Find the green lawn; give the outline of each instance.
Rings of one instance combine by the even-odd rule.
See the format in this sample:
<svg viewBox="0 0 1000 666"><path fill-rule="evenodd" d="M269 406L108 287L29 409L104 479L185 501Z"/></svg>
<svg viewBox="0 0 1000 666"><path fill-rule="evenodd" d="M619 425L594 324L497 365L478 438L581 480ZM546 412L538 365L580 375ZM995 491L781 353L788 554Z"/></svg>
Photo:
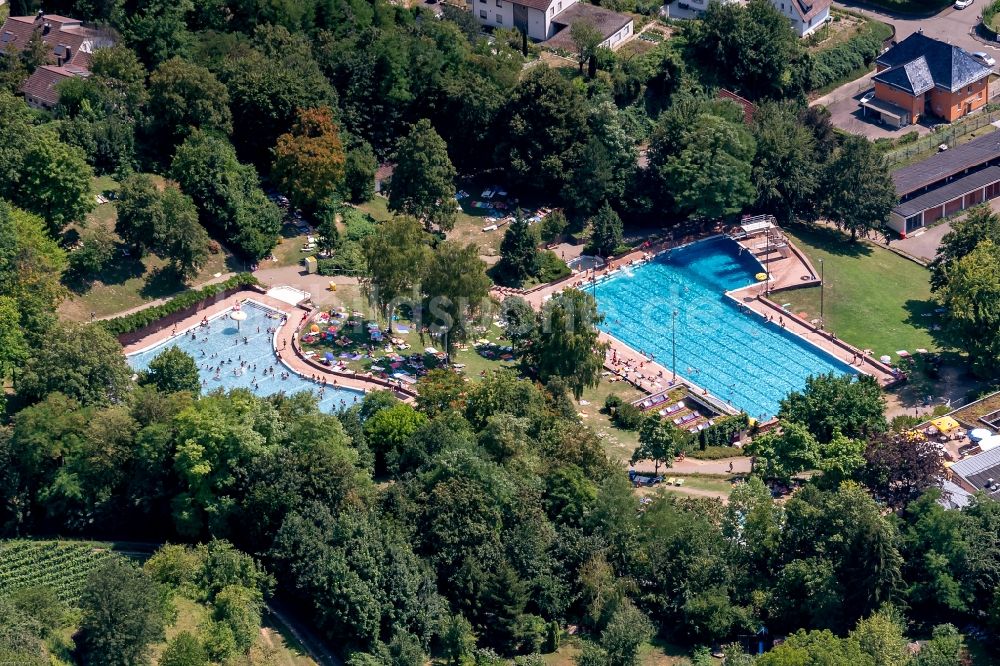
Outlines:
<svg viewBox="0 0 1000 666"><path fill-rule="evenodd" d="M828 329L844 340L860 348L873 350L877 357L887 353L895 358L895 351L905 349L911 352L918 348L933 349L939 347L930 328L934 322L933 312L935 307L929 288L929 273L926 269L883 248L869 243L851 243L846 236L834 230L816 229L788 231L791 239L811 260L817 272L821 271L820 260L825 264L824 314ZM818 318L820 311L820 287L776 292L771 298L796 313L806 313L806 319Z"/></svg>
<svg viewBox="0 0 1000 666"><path fill-rule="evenodd" d="M163 270L169 262L151 253L140 259L119 255L97 276L88 276L87 280L68 284L71 297L60 306L60 313L64 318L80 321L88 321L92 313L97 317L109 316L141 305L155 299L171 297L193 285L201 284L213 278L215 274L246 269L223 248L218 254L210 254L206 264L189 285L181 284L170 271ZM104 226L113 231L117 218L116 205L113 201L98 205L87 217L84 227ZM108 175L93 179L92 190L97 193L118 189L118 183ZM81 228L73 226L68 229L69 234L81 232ZM162 186L162 178L156 176L153 181Z"/></svg>

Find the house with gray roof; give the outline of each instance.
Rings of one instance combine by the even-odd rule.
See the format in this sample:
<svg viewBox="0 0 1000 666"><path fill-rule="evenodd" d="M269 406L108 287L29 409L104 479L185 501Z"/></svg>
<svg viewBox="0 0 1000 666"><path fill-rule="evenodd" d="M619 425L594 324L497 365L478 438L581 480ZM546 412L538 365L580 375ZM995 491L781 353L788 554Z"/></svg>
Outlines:
<svg viewBox="0 0 1000 666"><path fill-rule="evenodd" d="M877 72L874 77L875 93L873 99L862 102L867 114L872 113L888 124L899 127L915 123L926 114L931 114L948 122L952 122L986 105L989 99L988 81L991 69L978 61L964 49L917 32L887 50L876 59Z"/></svg>

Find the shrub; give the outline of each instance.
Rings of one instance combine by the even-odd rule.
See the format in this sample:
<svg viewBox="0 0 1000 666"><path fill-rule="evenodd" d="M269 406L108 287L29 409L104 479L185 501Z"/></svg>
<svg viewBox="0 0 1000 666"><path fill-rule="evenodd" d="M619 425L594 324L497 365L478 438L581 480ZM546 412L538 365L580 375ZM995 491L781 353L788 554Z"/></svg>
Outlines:
<svg viewBox="0 0 1000 666"><path fill-rule="evenodd" d="M604 404L603 411L608 414L614 414L623 403L623 399L615 394L611 394L606 397Z"/></svg>
<svg viewBox="0 0 1000 666"><path fill-rule="evenodd" d="M367 266L364 254L359 243L346 240L339 244L332 257L318 260L317 265L317 272L321 275L327 276L342 275L351 275L356 276L367 271Z"/></svg>
<svg viewBox="0 0 1000 666"><path fill-rule="evenodd" d="M633 431L638 430L644 418L644 414L640 409L629 403L622 403L616 410L612 418L614 425L620 429Z"/></svg>
<svg viewBox="0 0 1000 666"><path fill-rule="evenodd" d="M865 67L870 66L881 51L884 40L890 36L891 30L883 24L871 21L862 31L848 40L828 49L821 51L814 56L810 82L813 89L825 87Z"/></svg>
<svg viewBox="0 0 1000 666"><path fill-rule="evenodd" d="M745 455L741 448L732 446L708 446L703 449L695 449L689 453L690 457L702 460L716 460Z"/></svg>
<svg viewBox="0 0 1000 666"><path fill-rule="evenodd" d="M571 270L564 261L552 251L544 251L539 253L539 259L540 269L538 278L539 282L545 284L565 277L571 274Z"/></svg>
<svg viewBox="0 0 1000 666"><path fill-rule="evenodd" d="M124 316L102 321L101 325L107 329L111 334L116 336L135 331L145 327L164 317L168 316L232 288L245 287L259 284L258 280L250 273L239 273L223 282L206 286L200 289L188 290L160 305L155 306Z"/></svg>

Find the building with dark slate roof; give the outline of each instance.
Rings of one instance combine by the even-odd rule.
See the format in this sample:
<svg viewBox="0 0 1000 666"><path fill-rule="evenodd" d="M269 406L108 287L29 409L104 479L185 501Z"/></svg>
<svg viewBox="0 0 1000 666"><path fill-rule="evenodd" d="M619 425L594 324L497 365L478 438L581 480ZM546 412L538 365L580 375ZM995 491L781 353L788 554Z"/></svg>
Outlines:
<svg viewBox="0 0 1000 666"><path fill-rule="evenodd" d="M923 161L896 170L892 174L899 202L890 215L889 227L905 236L944 217L952 215L975 205L1000 196L1000 132L994 131L966 143L936 154Z"/></svg>
<svg viewBox="0 0 1000 666"><path fill-rule="evenodd" d="M876 60L877 72L873 79L875 86L874 98L861 104L866 110L879 116L885 123L898 127L916 123L924 114L932 114L950 123L986 105L989 99L988 81L991 69L976 60L962 48L926 36L919 32L911 35L882 54Z"/></svg>

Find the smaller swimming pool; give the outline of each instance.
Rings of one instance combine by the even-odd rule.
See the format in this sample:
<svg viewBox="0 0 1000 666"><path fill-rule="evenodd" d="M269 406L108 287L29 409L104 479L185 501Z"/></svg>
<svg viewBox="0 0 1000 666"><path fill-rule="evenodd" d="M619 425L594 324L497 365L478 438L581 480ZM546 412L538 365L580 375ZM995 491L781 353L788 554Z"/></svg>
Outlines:
<svg viewBox="0 0 1000 666"><path fill-rule="evenodd" d="M127 356L128 363L137 372L147 369L151 361L166 349L176 347L192 356L198 366L203 392L209 392L215 389L247 388L257 395L266 396L282 392L289 394L307 390L318 397L320 409L326 412L333 412L361 400L364 394L357 390L328 386L324 388L302 377L285 367L276 357L272 342L275 332L281 325L281 314L251 301L245 301L240 308L248 317L237 327L237 322L228 318L231 310L211 318L207 327L197 327L148 349ZM287 379L282 379L282 373L288 373Z"/></svg>

